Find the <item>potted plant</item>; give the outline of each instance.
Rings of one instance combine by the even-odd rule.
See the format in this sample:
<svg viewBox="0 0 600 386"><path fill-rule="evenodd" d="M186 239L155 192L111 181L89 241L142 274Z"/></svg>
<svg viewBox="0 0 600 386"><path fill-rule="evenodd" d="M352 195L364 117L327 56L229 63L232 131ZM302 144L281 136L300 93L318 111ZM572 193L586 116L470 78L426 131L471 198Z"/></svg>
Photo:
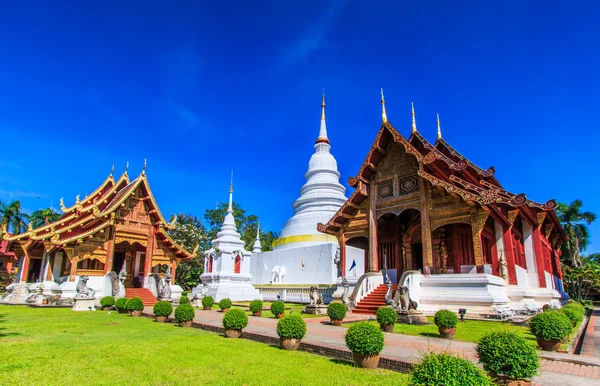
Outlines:
<svg viewBox="0 0 600 386"><path fill-rule="evenodd" d="M115 305L115 300L113 296L106 296L100 299L100 305L102 309L103 310L107 310L111 308L111 307Z"/></svg>
<svg viewBox="0 0 600 386"><path fill-rule="evenodd" d="M300 316L292 315L284 317L277 322L277 332L280 338L280 344L281 348L291 351L297 350L300 345L302 339L306 333L306 323Z"/></svg>
<svg viewBox="0 0 600 386"><path fill-rule="evenodd" d="M206 296L202 298L202 305L204 310L211 310L211 309L214 304L214 299L210 296Z"/></svg>
<svg viewBox="0 0 600 386"><path fill-rule="evenodd" d="M258 316L258 317L262 316L262 314L263 302L260 300L254 300L250 302L249 308L253 315L254 316Z"/></svg>
<svg viewBox="0 0 600 386"><path fill-rule="evenodd" d="M238 309L229 309L223 318L223 326L225 329L225 336L229 338L239 338L241 334L243 328L247 326L248 322L248 318L245 312Z"/></svg>
<svg viewBox="0 0 600 386"><path fill-rule="evenodd" d="M143 301L138 296L127 301L126 307L127 309L133 317L140 317L144 308L144 306Z"/></svg>
<svg viewBox="0 0 600 386"><path fill-rule="evenodd" d="M180 304L188 304L190 303L189 296L188 298L187 294L182 294L182 296L180 298Z"/></svg>
<svg viewBox="0 0 600 386"><path fill-rule="evenodd" d="M397 319L397 314L395 310L390 307L382 306L377 310L376 315L377 322L379 323L382 330L386 332L393 332L395 323Z"/></svg>
<svg viewBox="0 0 600 386"><path fill-rule="evenodd" d="M173 310L173 308L170 302L166 301L159 301L154 305L153 310L153 314L154 312L156 322L163 323L167 321Z"/></svg>
<svg viewBox="0 0 600 386"><path fill-rule="evenodd" d="M529 321L529 325L531 333L536 336L537 343L544 351L557 351L563 339L571 333L572 329L572 325L569 319L562 312L556 311L552 311L538 314Z"/></svg>
<svg viewBox="0 0 600 386"><path fill-rule="evenodd" d="M537 375L537 371L539 367L539 360L535 349L525 341L525 339L513 332L505 331L497 331L483 337L477 347L478 356L486 371L496 378L498 383L508 386L528 386L532 385L532 379Z"/></svg>
<svg viewBox="0 0 600 386"><path fill-rule="evenodd" d="M434 317L434 324L438 327L438 331L442 338L453 339L455 335L456 331L456 326L458 322L458 317L452 312L448 310L439 310Z"/></svg>
<svg viewBox="0 0 600 386"><path fill-rule="evenodd" d="M571 322L574 328L580 323L581 323L585 314L585 308L578 303L572 302L564 306L560 310Z"/></svg>
<svg viewBox="0 0 600 386"><path fill-rule="evenodd" d="M221 310L221 312L225 312L225 313L231 308L232 304L231 300L227 298L225 298L221 300L218 305Z"/></svg>
<svg viewBox="0 0 600 386"><path fill-rule="evenodd" d="M347 311L345 304L341 303L330 303L327 308L327 313L330 318L330 323L337 326L341 326L343 320L346 315Z"/></svg>
<svg viewBox="0 0 600 386"><path fill-rule="evenodd" d="M285 305L283 301L276 301L271 303L270 309L271 313L277 318L280 319L284 316Z"/></svg>
<svg viewBox="0 0 600 386"><path fill-rule="evenodd" d="M415 386L444 385L464 385L493 386L494 384L491 378L469 360L447 353L429 353L422 358L421 362L414 364L411 370L409 384Z"/></svg>
<svg viewBox="0 0 600 386"><path fill-rule="evenodd" d="M193 308L190 304L180 304L175 310L174 315L175 319L181 327L191 327L193 323L193 320L195 316L195 312Z"/></svg>
<svg viewBox="0 0 600 386"><path fill-rule="evenodd" d="M127 307L127 303L129 299L125 298L120 298L115 301L115 306L117 309L119 313L124 314L128 312Z"/></svg>
<svg viewBox="0 0 600 386"><path fill-rule="evenodd" d="M376 326L366 322L360 322L350 326L347 331L345 337L345 341L348 349L352 351L354 360L359 367L371 369L377 368L379 361L379 354L382 350L384 346L384 336L380 329Z"/></svg>

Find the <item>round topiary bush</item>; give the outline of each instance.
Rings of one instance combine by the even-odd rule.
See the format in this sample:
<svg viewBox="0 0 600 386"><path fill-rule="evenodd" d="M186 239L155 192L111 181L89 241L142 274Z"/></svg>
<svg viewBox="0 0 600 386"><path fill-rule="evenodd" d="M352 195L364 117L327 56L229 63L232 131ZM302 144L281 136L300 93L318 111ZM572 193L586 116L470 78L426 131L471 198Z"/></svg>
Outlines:
<svg viewBox="0 0 600 386"><path fill-rule="evenodd" d="M393 308L389 307L383 306L377 310L376 315L377 322L381 325L387 325L392 324L392 325L397 321L397 317L398 317L396 312Z"/></svg>
<svg viewBox="0 0 600 386"><path fill-rule="evenodd" d="M173 310L173 308L170 302L164 301L160 301L155 304L153 308L153 312L155 316L162 316L166 317L170 316Z"/></svg>
<svg viewBox="0 0 600 386"><path fill-rule="evenodd" d="M278 321L277 326L277 332L280 338L285 339L294 339L301 340L305 336L306 332L306 324L304 320L299 316L294 315L290 315L282 318Z"/></svg>
<svg viewBox="0 0 600 386"><path fill-rule="evenodd" d="M127 303L129 299L125 298L120 298L115 301L115 305L117 309L121 312L127 311Z"/></svg>
<svg viewBox="0 0 600 386"><path fill-rule="evenodd" d="M382 350L384 346L384 336L380 329L373 325L366 322L360 322L350 326L347 331L345 337L346 344L349 350L353 352L368 356L378 355Z"/></svg>
<svg viewBox="0 0 600 386"><path fill-rule="evenodd" d="M276 301L272 303L270 309L272 314L276 316L284 313L285 307L285 305L283 301Z"/></svg>
<svg viewBox="0 0 600 386"><path fill-rule="evenodd" d="M430 385L443 386L473 385L482 386L490 386L494 385L490 377L469 360L453 355L445 353L437 354L431 353L423 357L420 363L413 365L410 375L409 385L414 386L432 386Z"/></svg>
<svg viewBox="0 0 600 386"><path fill-rule="evenodd" d="M566 308L573 309L579 312L583 315L585 312L585 307L581 304L579 302L571 301L564 306L563 307L564 310Z"/></svg>
<svg viewBox="0 0 600 386"><path fill-rule="evenodd" d="M477 347L479 358L487 371L513 379L518 380L529 380L536 376L539 365L539 360L536 350L520 336L513 332L503 331L493 332L483 337Z"/></svg>
<svg viewBox="0 0 600 386"><path fill-rule="evenodd" d="M556 311L552 311L550 312L540 313L533 317L529 322L529 326L531 333L537 337L546 341L556 340L561 341L572 332L572 325L569 319L565 315L564 313Z"/></svg>
<svg viewBox="0 0 600 386"><path fill-rule="evenodd" d="M564 307L559 311L562 312L569 319L572 324L573 327L577 326L579 323L583 321L583 319L584 313L579 311L579 309L572 307Z"/></svg>
<svg viewBox="0 0 600 386"><path fill-rule="evenodd" d="M186 293L186 295L182 295L180 299L180 304L189 304L190 302L189 298Z"/></svg>
<svg viewBox="0 0 600 386"><path fill-rule="evenodd" d="M136 311L141 311L145 308L144 307L143 301L138 296L127 301L126 306L127 310L131 312Z"/></svg>
<svg viewBox="0 0 600 386"><path fill-rule="evenodd" d="M100 306L104 308L105 307L110 307L114 305L115 305L115 300L113 296L106 296L100 299Z"/></svg>
<svg viewBox="0 0 600 386"><path fill-rule="evenodd" d="M452 312L448 310L439 310L434 317L434 322L437 327L442 328L453 328L457 326L458 320L457 316Z"/></svg>
<svg viewBox="0 0 600 386"><path fill-rule="evenodd" d="M223 310L231 308L232 304L231 300L227 298L225 298L221 300L218 305L219 305L220 309Z"/></svg>
<svg viewBox="0 0 600 386"><path fill-rule="evenodd" d="M327 313L331 320L334 321L342 321L345 317L347 312L346 305L342 303L330 303L327 308Z"/></svg>
<svg viewBox="0 0 600 386"><path fill-rule="evenodd" d="M262 311L263 307L263 302L260 300L254 300L250 302L249 306L249 310L253 313L258 313Z"/></svg>
<svg viewBox="0 0 600 386"><path fill-rule="evenodd" d="M194 309L193 308L190 304L181 304L175 309L174 316L177 322L181 324L192 321L194 319L195 313Z"/></svg>
<svg viewBox="0 0 600 386"><path fill-rule="evenodd" d="M223 319L223 327L227 330L241 330L247 326L248 322L248 318L245 312L238 309L231 309L227 311Z"/></svg>
<svg viewBox="0 0 600 386"><path fill-rule="evenodd" d="M212 307L214 304L214 299L210 296L206 296L202 298L202 303L203 307Z"/></svg>

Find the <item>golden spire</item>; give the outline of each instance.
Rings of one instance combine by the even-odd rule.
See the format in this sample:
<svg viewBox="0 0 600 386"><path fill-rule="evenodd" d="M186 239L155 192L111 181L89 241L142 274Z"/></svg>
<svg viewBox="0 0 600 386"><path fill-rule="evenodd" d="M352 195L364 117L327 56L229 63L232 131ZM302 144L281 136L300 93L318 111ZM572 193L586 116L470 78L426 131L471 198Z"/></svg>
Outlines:
<svg viewBox="0 0 600 386"><path fill-rule="evenodd" d="M325 101L324 88L323 90L322 97L322 101L321 108L322 106L321 120L325 120L325 105L326 107Z"/></svg>
<svg viewBox="0 0 600 386"><path fill-rule="evenodd" d="M386 112L385 105L384 95L383 88L381 88L381 95L382 113L382 122L384 123L388 121Z"/></svg>
<svg viewBox="0 0 600 386"><path fill-rule="evenodd" d="M231 172L230 188L229 192L232 193L233 193L233 168Z"/></svg>
<svg viewBox="0 0 600 386"><path fill-rule="evenodd" d="M437 136L438 140L441 139L442 139L441 128L440 123L439 112L437 115Z"/></svg>
<svg viewBox="0 0 600 386"><path fill-rule="evenodd" d="M124 174L127 174L128 173L129 163L127 160L126 164L126 168Z"/></svg>
<svg viewBox="0 0 600 386"><path fill-rule="evenodd" d="M412 132L415 133L417 132L415 116L414 104L415 103L411 102L412 108Z"/></svg>
<svg viewBox="0 0 600 386"><path fill-rule="evenodd" d="M142 175L145 175L146 171L146 165L147 167L146 161L146 157L144 160L144 164L142 172Z"/></svg>

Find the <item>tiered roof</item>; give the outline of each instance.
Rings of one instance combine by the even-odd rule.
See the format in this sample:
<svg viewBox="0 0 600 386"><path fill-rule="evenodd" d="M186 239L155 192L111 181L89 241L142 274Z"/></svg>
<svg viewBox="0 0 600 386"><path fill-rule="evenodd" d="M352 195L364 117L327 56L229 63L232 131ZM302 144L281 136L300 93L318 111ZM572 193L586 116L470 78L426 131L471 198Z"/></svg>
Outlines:
<svg viewBox="0 0 600 386"><path fill-rule="evenodd" d="M74 242L78 242L115 223L116 211L128 198L136 194L137 188L141 188L140 199L147 203L148 215L152 218L157 237L179 258L189 258L194 257L196 252L190 253L177 243L168 235L167 230L174 226L174 222L168 223L160 211L149 185L146 175L144 166L142 173L134 180L130 181L127 168L118 180L114 180L112 172L106 179L92 194L88 195L81 201L77 195L75 204L69 208L65 206L62 197L60 203L63 214L58 220L35 229L29 228L26 233L14 235L5 234L4 239L10 241L28 241L32 243L43 243L48 251L57 247L61 247Z"/></svg>
<svg viewBox="0 0 600 386"><path fill-rule="evenodd" d="M443 188L448 193L462 197L465 201L477 204L490 210L491 215L503 223L510 224L507 215L507 207L518 209L523 216L535 224L538 213L547 213L548 220L555 225L555 229L559 231L563 239L567 239L554 211L557 205L556 200L550 200L543 204L527 199L524 193L514 194L504 189L494 176L495 171L493 167L484 170L463 156L442 138L438 120L438 140L432 145L416 130L413 108L413 130L408 140L398 132L387 119L384 102L382 97L382 124L373 144L356 177L349 177L348 184L356 189L347 201L327 223L318 225L318 231L335 235L358 214L359 208L368 197L366 185L374 176L380 163L387 154L386 150L391 142L399 144L409 154L415 157L419 165L418 174L433 185Z"/></svg>

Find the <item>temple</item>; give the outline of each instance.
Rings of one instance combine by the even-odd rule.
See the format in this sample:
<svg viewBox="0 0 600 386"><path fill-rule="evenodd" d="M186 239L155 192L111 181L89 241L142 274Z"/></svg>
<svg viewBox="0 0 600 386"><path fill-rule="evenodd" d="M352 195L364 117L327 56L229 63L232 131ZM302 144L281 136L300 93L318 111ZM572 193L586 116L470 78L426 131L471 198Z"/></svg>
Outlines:
<svg viewBox="0 0 600 386"><path fill-rule="evenodd" d="M82 199L77 196L74 205L66 207L61 199L62 216L56 221L35 229L30 228L26 233L15 235L4 234L3 238L8 244L7 249L13 253L19 261L18 282L32 283L31 291L38 290L42 284L44 295L59 295L64 298L76 295L76 280L85 274L89 277L88 286L95 290L97 298L112 294L107 274L112 271L119 273L125 267L126 275L124 282L128 298L139 293L133 288L145 288L156 297L156 281L150 279L153 273L159 275L171 267L173 274L182 260L194 257L197 251L191 253L176 243L167 232L175 224L167 222L161 213L148 183L145 167L138 177L130 181L127 169L116 182L112 172L96 190ZM181 288L173 285L174 293L181 293Z"/></svg>
<svg viewBox="0 0 600 386"><path fill-rule="evenodd" d="M274 300L279 297L289 301L308 302L308 288L312 285L319 285L319 290L326 300L331 300L336 288L337 280L341 280L339 243L335 236L321 233L317 229L317 224L329 220L346 201L345 188L339 181L340 176L336 160L330 151L331 147L327 132L325 112L325 98L323 94L321 105L321 116L319 133L314 145L314 152L309 160L308 169L304 176L306 181L300 190L300 196L293 204L294 214L286 221L282 230L273 244L273 251L265 252L255 251L251 268L254 285L259 288L267 300ZM352 286L364 272L364 251L348 246L343 256L350 261L345 266L353 267L348 277Z"/></svg>
<svg viewBox="0 0 600 386"><path fill-rule="evenodd" d="M389 278L391 282L409 287L412 298L425 310L434 310L442 308L467 307L469 311L488 312L497 307L521 307L528 304L540 306L552 302L565 301L560 264L560 245L567 239L555 213L556 202L552 200L542 204L530 200L523 194L513 194L504 189L494 176L494 168L482 169L463 156L442 138L439 117L437 141L432 145L418 132L413 107L411 134L407 139L388 122L382 90L382 123L374 142L356 176L349 178L349 185L356 188L350 197L328 221L317 226L319 231L338 238L343 255L348 245L367 249L364 262L367 272L359 281L360 293L355 290L351 299L358 312L372 312L378 305L361 305L361 301ZM341 262L345 264L347 260L342 255Z"/></svg>

